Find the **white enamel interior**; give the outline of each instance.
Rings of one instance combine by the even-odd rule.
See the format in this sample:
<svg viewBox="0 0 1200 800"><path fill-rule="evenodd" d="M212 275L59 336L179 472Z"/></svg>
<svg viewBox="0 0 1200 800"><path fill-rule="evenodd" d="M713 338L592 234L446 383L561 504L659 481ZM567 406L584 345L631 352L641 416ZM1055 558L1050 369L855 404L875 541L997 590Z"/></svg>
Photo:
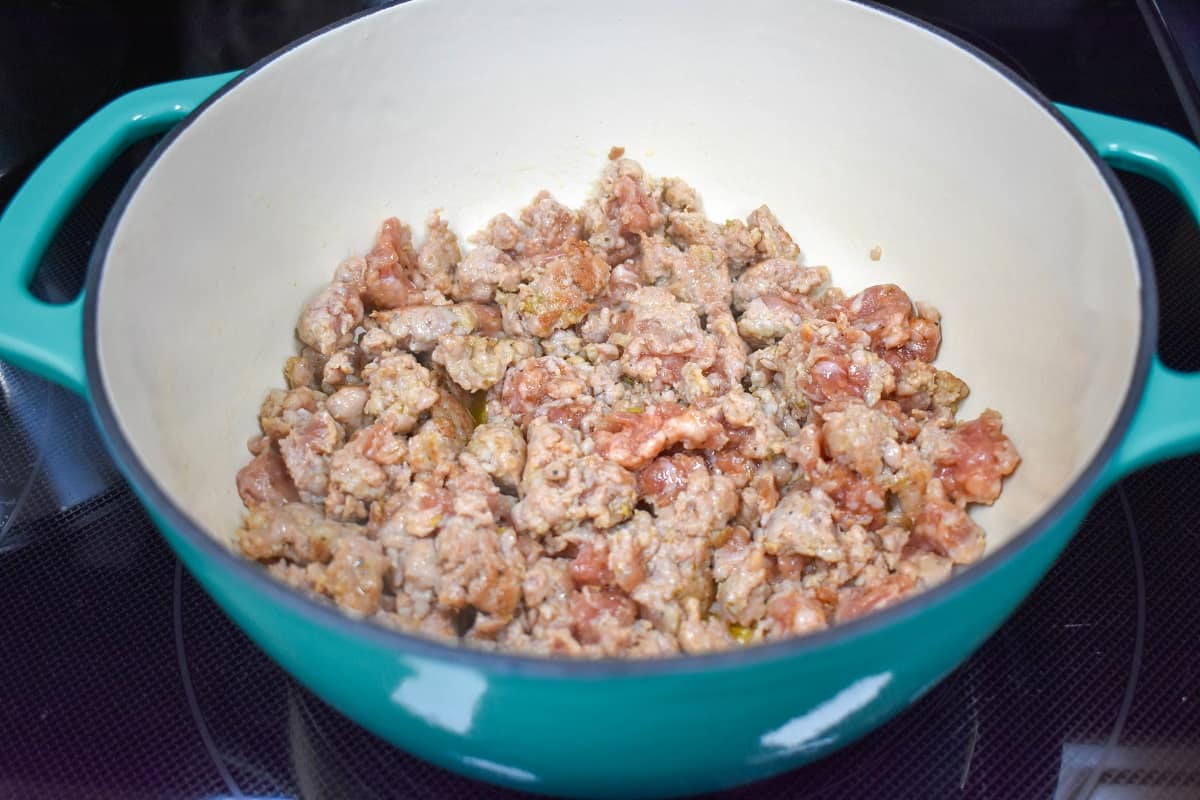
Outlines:
<svg viewBox="0 0 1200 800"><path fill-rule="evenodd" d="M115 230L99 287L99 363L121 427L138 457L187 514L222 539L235 529L241 509L233 484L265 390L281 383L281 364L294 351L293 326L302 306L330 277L339 259L368 249L379 221L392 214L419 225L438 206L461 236L476 230L494 211L515 211L544 187L571 204L580 202L612 145L622 145L654 175L681 175L699 189L711 217L733 218L766 201L802 245L808 263L830 264L837 283L849 290L892 281L944 312L944 344L938 364L962 376L973 388L963 414L998 408L1025 461L997 504L978 513L994 548L1041 514L1082 470L1114 422L1134 368L1140 317L1134 247L1118 206L1093 162L1051 115L992 68L937 36L885 13L835 0L677 0L564 3L553 0L416 0L342 26L291 50L245 80L191 123L146 175ZM867 258L877 244L883 260Z"/></svg>

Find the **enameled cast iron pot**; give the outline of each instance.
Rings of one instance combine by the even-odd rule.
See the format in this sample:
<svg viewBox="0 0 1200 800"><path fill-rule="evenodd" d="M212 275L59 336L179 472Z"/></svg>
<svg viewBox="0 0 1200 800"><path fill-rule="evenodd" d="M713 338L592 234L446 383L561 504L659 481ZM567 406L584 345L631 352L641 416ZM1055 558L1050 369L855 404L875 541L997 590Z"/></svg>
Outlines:
<svg viewBox="0 0 1200 800"><path fill-rule="evenodd" d="M245 72L148 87L115 100L66 139L30 178L0 218L0 355L88 396L112 453L169 542L199 582L263 649L321 697L371 730L420 757L481 779L540 792L596 796L663 796L733 785L794 767L857 738L910 704L969 655L1016 607L1050 566L1102 489L1125 472L1200 445L1200 380L1168 371L1155 357L1156 301L1150 257L1137 219L1106 161L1167 182L1195 212L1200 194L1200 153L1180 137L1145 125L1054 105L998 63L918 21L843 0L611 0L586 4L548 0L416 0L348 20L288 48ZM580 202L612 145L622 145L654 175L682 175L699 188L711 217L741 216L766 201L798 239L809 263L825 263L848 291L891 280L943 311L945 343L939 360L974 389L963 416L998 408L1025 460L996 505L977 515L990 534L990 555L931 592L872 616L807 638L708 657L581 663L488 654L450 647L357 622L279 585L226 548L241 511L233 480L265 389L278 384L298 311L347 255L367 250L376 227L389 214L417 223L436 206L462 235L547 188L571 205ZM83 299L51 308L28 295L28 281L55 228L92 179L130 141L173 127L119 197L95 249Z"/></svg>

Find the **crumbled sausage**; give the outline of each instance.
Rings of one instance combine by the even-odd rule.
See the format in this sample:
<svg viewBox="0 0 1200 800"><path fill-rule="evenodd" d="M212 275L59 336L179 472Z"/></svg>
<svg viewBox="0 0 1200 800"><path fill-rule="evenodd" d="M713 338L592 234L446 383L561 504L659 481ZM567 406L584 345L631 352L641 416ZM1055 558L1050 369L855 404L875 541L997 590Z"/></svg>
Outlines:
<svg viewBox="0 0 1200 800"><path fill-rule="evenodd" d="M745 647L810 633L863 616L935 586L983 556L988 540L969 509L996 501L1021 458L994 410L961 422L955 416L969 389L958 377L933 365L941 344L940 314L889 283L848 296L832 284L828 268L805 263L800 247L767 205L721 224L705 216L698 191L677 177L657 181L615 147L592 196L577 210L540 191L518 214L493 216L465 253L439 211L428 217L419 250L406 224L385 219L369 252L346 259L301 314L295 330L300 348L284 365L285 387L267 393L235 487L247 510L233 542L277 579L379 625L481 648L562 657L655 657Z"/></svg>

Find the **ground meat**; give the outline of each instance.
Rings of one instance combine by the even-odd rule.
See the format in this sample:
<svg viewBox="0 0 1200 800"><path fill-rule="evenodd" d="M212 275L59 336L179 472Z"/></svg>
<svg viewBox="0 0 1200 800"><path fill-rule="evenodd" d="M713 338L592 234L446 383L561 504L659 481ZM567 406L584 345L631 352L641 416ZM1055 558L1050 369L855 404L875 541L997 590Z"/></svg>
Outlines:
<svg viewBox="0 0 1200 800"><path fill-rule="evenodd" d="M396 308L413 302L420 294L411 279L416 267L417 255L412 246L411 228L394 218L389 218L383 223L374 248L366 257L363 278L363 298L371 308Z"/></svg>
<svg viewBox="0 0 1200 800"><path fill-rule="evenodd" d="M447 374L459 387L470 392L485 390L499 382L512 364L534 355L534 347L531 342L476 336L449 335L443 338L433 351L431 360L446 367Z"/></svg>
<svg viewBox="0 0 1200 800"><path fill-rule="evenodd" d="M314 348L305 346L301 351L300 355L289 358L285 364L284 375L289 389L304 387L313 388L319 388L326 361L326 357Z"/></svg>
<svg viewBox="0 0 1200 800"><path fill-rule="evenodd" d="M783 227L770 209L764 205L752 212L747 218L747 224L750 228L761 232L756 248L760 254L769 259L781 258L790 259L797 259L800 255L800 251L790 235Z"/></svg>
<svg viewBox="0 0 1200 800"><path fill-rule="evenodd" d="M852 468L863 476L876 477L880 475L885 457L896 447L897 434L889 416L883 411L858 404L850 404L842 410L826 414L823 434L825 445L832 459Z"/></svg>
<svg viewBox="0 0 1200 800"><path fill-rule="evenodd" d="M513 523L518 530L538 536L571 528L585 521L601 529L610 527L631 516L637 500L636 481L633 474L612 461L595 455L581 456L582 450L577 431L540 417L529 426L526 464L518 490L521 499L512 510Z"/></svg>
<svg viewBox="0 0 1200 800"><path fill-rule="evenodd" d="M774 295L768 295L764 297L756 297L748 302L737 323L738 334L752 347L763 347L780 338L798 327L805 317L805 310Z"/></svg>
<svg viewBox="0 0 1200 800"><path fill-rule="evenodd" d="M610 338L624 348L619 361L626 376L657 389L677 384L682 376L685 365L691 364L702 371L711 368L716 361L717 342L703 330L697 308L679 301L667 290L659 287L644 287L638 289L627 298L628 309L618 330Z"/></svg>
<svg viewBox="0 0 1200 800"><path fill-rule="evenodd" d="M954 499L966 503L992 503L999 496L1002 486L1002 479L1013 472L1021 460L1013 445L1003 433L1000 414L988 409L978 419L956 424L953 429L946 431L930 426L923 430L918 440L923 452L936 467L935 474L941 481L948 495Z"/></svg>
<svg viewBox="0 0 1200 800"><path fill-rule="evenodd" d="M259 453L244 467L237 473L237 486L239 495L248 509L260 505L283 505L298 500L299 496L275 442L264 436L264 442Z"/></svg>
<svg viewBox="0 0 1200 800"><path fill-rule="evenodd" d="M474 426L473 417L454 393L443 390L437 402L430 408L428 417L417 427L408 440L408 464L414 473L433 472L445 465L451 463L466 446Z"/></svg>
<svg viewBox="0 0 1200 800"><path fill-rule="evenodd" d="M290 503L280 506L262 506L251 509L236 535L236 540L243 553L253 558L266 561L282 558L303 565L312 562L327 563L332 556L334 544L342 538L361 535L362 530L360 526L347 525L327 520L319 509L302 503Z"/></svg>
<svg viewBox="0 0 1200 800"><path fill-rule="evenodd" d="M665 403L637 412L615 412L607 416L594 436L596 450L607 458L629 469L641 469L666 448L676 445L695 450L718 449L727 439L722 425L696 408L685 408L673 403Z"/></svg>
<svg viewBox="0 0 1200 800"><path fill-rule="evenodd" d="M314 414L309 414L301 424L294 425L288 435L280 441L279 446L284 464L303 502L320 502L327 489L330 458L344 441L344 430L326 410L322 409Z"/></svg>
<svg viewBox="0 0 1200 800"><path fill-rule="evenodd" d="M337 349L353 342L355 329L363 321L364 307L357 291L349 284L334 282L327 287L306 307L297 324L297 338L327 357Z"/></svg>
<svg viewBox="0 0 1200 800"><path fill-rule="evenodd" d="M812 315L812 296L827 284L830 278L828 269L824 267L804 267L793 258L770 258L747 269L739 276L732 290L733 306L739 311L745 311L751 302L759 298L774 297L794 307L808 310L807 317Z"/></svg>
<svg viewBox="0 0 1200 800"><path fill-rule="evenodd" d="M815 593L803 587L794 581L783 581L777 585L766 605L766 618L763 622L767 638L783 638L822 630L828 626L827 613L824 605L816 598Z"/></svg>
<svg viewBox="0 0 1200 800"><path fill-rule="evenodd" d="M771 565L761 542L751 541L744 528L713 553L713 577L717 584L715 612L729 623L750 627L763 618L766 610L766 603L771 591Z"/></svg>
<svg viewBox="0 0 1200 800"><path fill-rule="evenodd" d="M360 536L350 536L337 539L335 543L331 560L324 570L322 590L343 608L366 615L371 614L378 610L383 590L383 576L387 563L379 544Z"/></svg>
<svg viewBox="0 0 1200 800"><path fill-rule="evenodd" d="M467 449L479 462L481 466L505 492L515 492L523 474L526 457L526 444L521 432L513 425L501 423L483 423L474 428Z"/></svg>
<svg viewBox="0 0 1200 800"><path fill-rule="evenodd" d="M522 330L535 337L547 337L556 330L569 328L582 320L593 307L593 300L607 289L610 270L608 264L577 239L570 239L558 249L533 258L524 265L523 272L532 277L520 285L512 301L518 311Z"/></svg>
<svg viewBox="0 0 1200 800"><path fill-rule="evenodd" d="M396 344L414 353L422 353L432 351L441 340L450 335L464 335L476 332L493 333L498 330L498 314L493 307L471 303L443 305L418 305L387 311L377 311L371 316L389 334L394 338Z"/></svg>
<svg viewBox="0 0 1200 800"><path fill-rule="evenodd" d="M324 505L329 518L362 521L366 520L370 503L383 497L389 487L390 477L387 467L397 464L408 456L408 445L396 435L391 417L385 416L356 432L346 445L335 452L330 460L329 483Z"/></svg>
<svg viewBox="0 0 1200 800"><path fill-rule="evenodd" d="M831 498L819 489L806 490L797 488L784 495L775 508L763 521L757 539L761 541L765 551L772 555L799 555L813 557L829 562L840 562L845 556L833 517L835 506Z"/></svg>
<svg viewBox="0 0 1200 800"><path fill-rule="evenodd" d="M495 297L496 291L515 292L521 282L521 267L505 252L490 244L482 244L466 254L459 263L454 273L451 295L458 301L491 302Z"/></svg>
<svg viewBox="0 0 1200 800"><path fill-rule="evenodd" d="M560 249L570 241L579 239L583 233L578 213L561 204L552 197L549 192L544 191L539 193L529 205L521 211L520 218L525 228L522 245L519 251L523 256L531 256Z"/></svg>
<svg viewBox="0 0 1200 800"><path fill-rule="evenodd" d="M234 483L247 511L233 541L277 579L379 625L481 648L562 657L658 657L742 647L803 635L882 609L950 578L954 571L983 557L987 535L969 516L972 505L994 503L1021 459L995 411L957 421L967 384L932 364L941 345L940 314L889 283L848 296L832 284L828 268L805 264L800 248L767 206L722 225L705 216L698 192L678 177L656 181L615 147L591 198L574 210L541 191L519 214L494 216L465 253L440 212L430 215L418 250L405 223L385 220L369 253L344 260L299 316L299 348L258 410L260 430Z"/></svg>
<svg viewBox="0 0 1200 800"><path fill-rule="evenodd" d="M441 218L439 212L435 211L426 222L426 238L417 256L416 269L416 279L419 287L431 289L443 294L448 294L451 290L454 268L461 258L461 253L457 242L457 238Z"/></svg>

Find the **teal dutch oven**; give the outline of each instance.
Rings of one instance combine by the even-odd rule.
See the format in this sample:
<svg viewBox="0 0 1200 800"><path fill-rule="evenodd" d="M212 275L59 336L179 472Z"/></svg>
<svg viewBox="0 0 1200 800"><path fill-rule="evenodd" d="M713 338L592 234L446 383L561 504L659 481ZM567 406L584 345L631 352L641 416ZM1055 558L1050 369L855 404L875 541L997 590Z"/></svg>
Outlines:
<svg viewBox="0 0 1200 800"><path fill-rule="evenodd" d="M1155 357L1156 299L1152 266L1141 228L1109 164L1163 181L1200 213L1200 152L1174 133L1050 102L1003 66L937 30L885 9L836 0L678 0L565 3L548 0L416 0L347 20L293 45L244 72L147 87L112 101L63 141L30 177L0 218L0 356L87 396L114 458L182 561L222 608L276 661L334 707L399 747L454 771L533 792L597 797L668 796L732 786L796 767L856 739L907 707L972 653L1011 613L1050 567L1100 492L1132 469L1200 447L1200 379L1170 371ZM241 512L234 481L261 397L292 350L296 313L348 254L363 251L386 215L418 222L436 206L461 234L478 229L493 212L519 209L540 188L578 204L613 145L622 145L654 175L683 175L699 188L710 217L734 217L768 202L801 243L808 262L829 264L844 288L893 281L941 309L945 344L938 363L963 377L974 389L963 414L997 407L1025 460L997 503L977 516L990 535L987 557L931 591L863 619L805 638L714 655L648 661L539 659L459 649L358 622L279 584L228 547ZM30 276L64 215L103 168L131 141L169 131L123 191L96 245L83 298L48 306L28 293Z"/></svg>

